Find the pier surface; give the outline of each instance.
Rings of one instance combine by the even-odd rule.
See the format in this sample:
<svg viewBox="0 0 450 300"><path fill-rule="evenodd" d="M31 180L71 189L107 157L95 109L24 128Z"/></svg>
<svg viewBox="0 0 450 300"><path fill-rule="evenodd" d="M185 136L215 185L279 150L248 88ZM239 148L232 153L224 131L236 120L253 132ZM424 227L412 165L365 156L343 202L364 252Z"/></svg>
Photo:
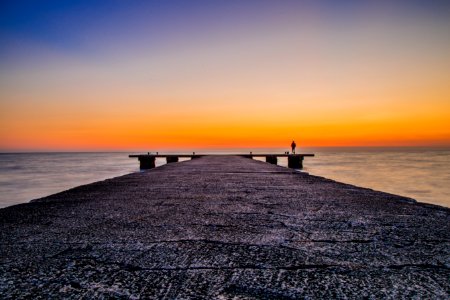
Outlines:
<svg viewBox="0 0 450 300"><path fill-rule="evenodd" d="M169 164L144 172L136 173L79 187L26 204L0 209L0 298L76 298L111 297L128 299L149 298L271 298L289 299L302 297L321 298L448 298L450 271L450 209L418 203L406 198L344 184L277 166L241 157L206 156L191 161Z"/></svg>

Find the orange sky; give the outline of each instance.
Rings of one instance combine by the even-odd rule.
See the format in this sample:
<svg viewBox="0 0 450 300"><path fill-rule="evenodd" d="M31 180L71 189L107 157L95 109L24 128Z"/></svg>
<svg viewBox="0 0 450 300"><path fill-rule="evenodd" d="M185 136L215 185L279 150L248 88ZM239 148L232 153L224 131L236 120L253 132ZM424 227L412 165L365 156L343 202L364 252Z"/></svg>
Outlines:
<svg viewBox="0 0 450 300"><path fill-rule="evenodd" d="M450 146L450 44L447 22L430 23L427 18L380 19L378 15L338 25L309 12L300 19L297 12L278 18L244 24L238 31L220 27L203 31L197 28L188 35L175 35L155 46L144 41L129 44L117 42L116 47L94 45L103 51L92 54L68 53L45 43L34 40L21 41L37 56L26 63L11 61L0 72L0 151L27 150L125 150L260 147L287 147L293 138L302 146Z"/></svg>

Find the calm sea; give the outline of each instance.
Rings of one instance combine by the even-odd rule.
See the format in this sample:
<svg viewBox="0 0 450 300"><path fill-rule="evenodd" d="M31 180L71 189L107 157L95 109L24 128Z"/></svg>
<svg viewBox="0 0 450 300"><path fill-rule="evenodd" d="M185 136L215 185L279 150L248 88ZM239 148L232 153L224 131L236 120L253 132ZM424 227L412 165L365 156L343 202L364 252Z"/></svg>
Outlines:
<svg viewBox="0 0 450 300"><path fill-rule="evenodd" d="M450 149L403 148L399 149L373 148L348 148L328 149L302 149L302 152L313 152L317 156L313 158L306 158L303 171L343 182L410 197L422 202L426 202L450 207ZM21 203L68 189L80 185L139 171L139 165L137 159L128 159L128 153L21 153L7 154L0 154L0 207ZM283 153L286 149L260 149L252 153L271 152ZM287 166L287 159L280 158L279 165ZM231 152L247 153L248 150L236 149ZM166 162L162 159L156 161L158 167Z"/></svg>

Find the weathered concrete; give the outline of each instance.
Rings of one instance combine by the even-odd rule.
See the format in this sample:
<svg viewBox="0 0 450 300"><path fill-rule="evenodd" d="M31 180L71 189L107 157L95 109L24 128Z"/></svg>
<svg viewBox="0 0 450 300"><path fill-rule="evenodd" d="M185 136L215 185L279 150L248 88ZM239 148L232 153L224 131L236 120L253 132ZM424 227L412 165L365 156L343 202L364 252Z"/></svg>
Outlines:
<svg viewBox="0 0 450 300"><path fill-rule="evenodd" d="M343 184L242 157L203 157L195 160L167 165L144 172L86 185L33 202L0 210L0 298L81 298L103 297L144 298L296 298L302 297L323 298L448 298L450 272L449 245L450 236L449 209L417 203L406 198Z"/></svg>

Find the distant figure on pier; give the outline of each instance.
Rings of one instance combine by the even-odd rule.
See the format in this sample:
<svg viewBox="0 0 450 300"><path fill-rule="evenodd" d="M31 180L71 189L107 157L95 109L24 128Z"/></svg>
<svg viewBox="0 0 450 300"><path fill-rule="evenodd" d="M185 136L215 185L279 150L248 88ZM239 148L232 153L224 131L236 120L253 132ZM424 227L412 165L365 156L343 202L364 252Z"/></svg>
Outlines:
<svg viewBox="0 0 450 300"><path fill-rule="evenodd" d="M295 151L296 145L295 141L292 141L291 146L293 155L294 153L295 155Z"/></svg>

